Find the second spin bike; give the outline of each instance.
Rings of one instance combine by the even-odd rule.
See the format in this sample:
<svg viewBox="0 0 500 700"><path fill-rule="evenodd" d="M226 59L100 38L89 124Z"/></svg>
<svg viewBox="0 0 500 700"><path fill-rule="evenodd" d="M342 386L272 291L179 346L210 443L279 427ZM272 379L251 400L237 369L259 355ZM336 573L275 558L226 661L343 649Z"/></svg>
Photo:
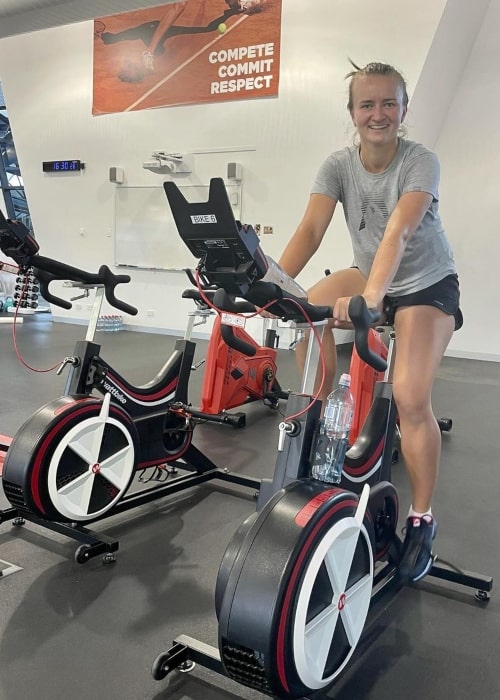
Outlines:
<svg viewBox="0 0 500 700"><path fill-rule="evenodd" d="M193 285L182 293L182 298L193 300L197 309L189 314L189 321L184 338L190 340L194 326L206 322L210 316L215 316L204 360L192 369L197 369L201 364L205 365L200 400L200 412L210 421L228 424L238 428L244 427L246 423L246 415L243 411L229 412L252 402L260 402L274 410L279 409L279 401L288 399L288 392L281 389L277 376L278 337L275 328L268 328L262 345L256 342L244 328L238 328L234 331L247 345L244 353L227 345L223 337L224 332L220 314L216 313L211 306L216 289L213 285L203 285L196 281L191 270L185 269L186 274Z"/></svg>
<svg viewBox="0 0 500 700"><path fill-rule="evenodd" d="M93 338L104 294L110 305L129 314L137 314L135 308L115 297L116 285L130 281L129 275L116 275L104 264L97 273L90 273L38 254L38 245L23 224L5 219L0 211L0 248L24 270L33 269L44 297L49 302L69 309L71 303L52 294L48 287L54 280L69 280L77 287L95 290L95 297L85 340L77 341L73 355L65 358L59 372L68 365L69 371L63 396L50 401L29 417L9 442L2 466L2 483L5 495L13 508L0 512L0 521L11 520L21 525L25 518L83 542L74 555L80 564L99 554L104 554L104 561L113 561L118 545L116 541L90 531L84 525L216 478L258 491L260 480L239 475L219 468L192 443L196 420L188 403L187 390L195 349L194 342L178 339L173 352L152 380L140 387L131 383L104 360ZM140 479L146 469L156 470L156 476L148 479L148 487L128 493L135 475Z"/></svg>

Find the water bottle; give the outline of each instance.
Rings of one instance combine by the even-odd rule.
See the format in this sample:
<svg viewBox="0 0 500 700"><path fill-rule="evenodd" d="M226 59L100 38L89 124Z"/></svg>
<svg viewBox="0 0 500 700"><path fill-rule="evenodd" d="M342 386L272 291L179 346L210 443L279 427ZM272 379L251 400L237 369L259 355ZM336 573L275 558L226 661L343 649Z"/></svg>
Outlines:
<svg viewBox="0 0 500 700"><path fill-rule="evenodd" d="M350 374L342 374L338 388L328 395L324 416L320 426L320 438L325 442L324 459L317 463L313 463L312 470L312 476L317 479L329 483L340 483L345 455L348 446L350 429L352 424L354 412L354 400L350 391Z"/></svg>
<svg viewBox="0 0 500 700"><path fill-rule="evenodd" d="M307 300L307 292L274 261L272 257L265 255L268 266L267 272L261 280L265 282L271 282L279 286L284 291L296 297Z"/></svg>

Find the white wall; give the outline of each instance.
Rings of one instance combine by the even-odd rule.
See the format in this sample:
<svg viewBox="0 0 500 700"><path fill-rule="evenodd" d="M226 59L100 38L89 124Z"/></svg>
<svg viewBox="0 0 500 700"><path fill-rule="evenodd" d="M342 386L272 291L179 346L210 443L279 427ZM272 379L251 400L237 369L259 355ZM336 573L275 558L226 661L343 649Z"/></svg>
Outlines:
<svg viewBox="0 0 500 700"><path fill-rule="evenodd" d="M240 161L244 168L243 221L273 225L275 233L262 239L266 252L277 257L301 218L315 172L327 153L346 144L352 136L346 111L348 55L361 65L372 60L388 61L404 71L411 94L416 89L415 111L409 114L410 134L425 126L426 108L443 89L431 79L443 65L440 57L454 51L463 59L471 48L486 3L477 2L472 16L468 0L385 0L383 5L362 0L316 0L313 12L310 3L283 0L281 74L279 98L171 108L92 117L92 22L86 22L0 39L0 72L35 230L43 252L82 267L96 268L102 263L113 264L113 241L107 232L113 225L114 185L108 182L109 166L124 167L127 185L159 184L162 178L140 167L153 149L188 151L233 146L233 153L195 155L194 175L182 182L207 183L212 176L224 176L228 160ZM497 46L487 18L472 56L477 65L488 62L484 69L493 86L488 90L485 72L467 69L454 101L460 105L450 113L436 147L443 162L442 200L444 221L456 251L463 285L467 326L453 339L452 352L471 356L496 352L483 331L484 317L477 302L481 293L469 271L471 265L478 275L491 257L494 186L478 177L495 158L492 147L495 129L483 127L496 93ZM182 331L191 305L179 298L187 283L179 273L132 271L133 282L123 289L122 296L141 310L137 317L126 320L132 325ZM342 213L338 213L320 251L299 279L307 287L328 267L334 268L350 264L351 251ZM87 164L84 174L59 179L41 174L41 161L65 157L81 158ZM472 198L462 195L473 189L483 205L472 207ZM67 318L84 318L87 310L74 308ZM439 110L440 124L445 120L448 103L445 99ZM484 158L476 155L475 145L484 140ZM471 308L475 308L477 324L471 323ZM146 316L147 309L155 309L155 317ZM492 0L491 14L500 1ZM256 148L239 152L242 145ZM482 100L475 99L480 87Z"/></svg>
<svg viewBox="0 0 500 700"><path fill-rule="evenodd" d="M498 40L498 29L500 25L500 0L491 0L489 6L460 83L452 100L436 146L442 162L442 184L441 189L442 211L448 230L452 235L461 281L462 303L465 320L464 329L453 338L450 352L458 356L500 359L500 336L498 300L498 264L500 260L500 243L498 209L500 186L500 133L496 116L500 108L500 44Z"/></svg>

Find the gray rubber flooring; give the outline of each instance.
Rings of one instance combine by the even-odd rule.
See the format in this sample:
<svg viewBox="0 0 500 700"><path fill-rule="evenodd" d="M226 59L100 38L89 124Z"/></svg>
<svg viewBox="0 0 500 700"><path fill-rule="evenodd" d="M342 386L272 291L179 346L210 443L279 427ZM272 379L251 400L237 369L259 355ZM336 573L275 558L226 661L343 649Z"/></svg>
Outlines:
<svg viewBox="0 0 500 700"><path fill-rule="evenodd" d="M76 541L31 523L16 528L9 520L0 524L0 559L21 568L17 572L0 579L0 700L88 700L205 700L265 697L198 666L189 674L174 673L161 683L151 677L151 663L181 633L215 646L218 642L214 607L214 590L219 564L234 531L255 506L250 493L214 481L93 524L93 530L120 541L117 562L103 567L99 557L79 566L74 560ZM500 647L500 603L496 587L488 604L475 602L473 592L425 580L417 586L404 589L388 601L360 645L359 651L343 678L324 697L339 700L459 700L500 698L498 651ZM497 580L500 573L500 480L498 451L500 420L500 364L445 358L435 385L435 414L453 417L453 432L444 436L441 474L433 509L440 524L435 553L458 567L491 575ZM260 478L272 475L280 415L254 403L246 408L247 425L242 431L211 424L197 427L193 443L221 467ZM9 325L0 325L0 434L13 435L36 408L63 393L65 377L28 371L15 357ZM172 337L125 332L102 335L104 358L138 385L151 379L173 349ZM84 334L81 326L51 323L48 317L36 317L19 326L16 341L26 361L39 369L53 366L72 351L73 342ZM293 353L285 348L279 353L279 378L285 388L298 388ZM403 514L408 506L408 487L403 465L397 464L393 474ZM197 405L203 368L192 375L190 400ZM341 353L340 369L348 365L347 349ZM206 342L197 345L197 360L203 357ZM0 506L8 507L0 489Z"/></svg>

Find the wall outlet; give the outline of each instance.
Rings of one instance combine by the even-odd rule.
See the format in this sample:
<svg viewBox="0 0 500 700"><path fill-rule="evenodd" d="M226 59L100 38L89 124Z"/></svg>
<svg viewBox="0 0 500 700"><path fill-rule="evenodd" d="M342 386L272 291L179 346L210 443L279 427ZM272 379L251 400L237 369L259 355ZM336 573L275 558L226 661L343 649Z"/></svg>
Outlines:
<svg viewBox="0 0 500 700"><path fill-rule="evenodd" d="M80 303L76 303L75 305L75 309L77 310L81 310L82 309L82 305Z"/></svg>
<svg viewBox="0 0 500 700"><path fill-rule="evenodd" d="M151 309L150 309L146 311L146 315L149 317L154 317L155 313L155 311Z"/></svg>

